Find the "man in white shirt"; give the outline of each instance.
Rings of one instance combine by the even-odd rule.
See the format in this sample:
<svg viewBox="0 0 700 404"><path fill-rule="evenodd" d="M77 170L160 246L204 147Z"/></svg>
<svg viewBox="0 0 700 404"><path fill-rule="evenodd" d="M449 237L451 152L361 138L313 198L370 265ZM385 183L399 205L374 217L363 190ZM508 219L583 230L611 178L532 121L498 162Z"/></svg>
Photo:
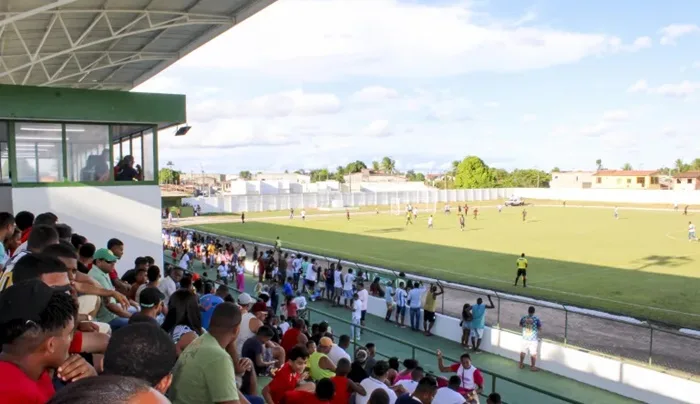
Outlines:
<svg viewBox="0 0 700 404"><path fill-rule="evenodd" d="M353 270L349 267L348 272L344 277L343 288L343 305L348 308L351 308L351 304L353 300L353 287L355 279L355 275L353 274Z"/></svg>
<svg viewBox="0 0 700 404"><path fill-rule="evenodd" d="M362 312L362 304L359 298L358 293L354 293L353 297L352 314L351 336L355 336L354 337L356 341L360 341L361 337L361 329L357 326L361 326Z"/></svg>
<svg viewBox="0 0 700 404"><path fill-rule="evenodd" d="M297 254L292 262L293 267L293 271L294 289L298 289L299 282L301 274L302 262L301 255Z"/></svg>
<svg viewBox="0 0 700 404"><path fill-rule="evenodd" d="M190 260L189 252L186 250L185 250L181 258L179 263L179 267L189 270Z"/></svg>
<svg viewBox="0 0 700 404"><path fill-rule="evenodd" d="M438 389L433 401L434 404L463 404L467 402L464 396L457 391L460 385L460 380L459 376L450 376L448 387L443 387Z"/></svg>
<svg viewBox="0 0 700 404"><path fill-rule="evenodd" d="M381 389L387 393L389 397L389 404L395 404L398 395L391 389L386 384L387 373L389 369L389 364L385 361L378 361L376 365L374 366L372 374L369 378L364 379L360 384L366 391L366 396L356 396L356 404L367 404L374 390ZM437 404L439 402L433 401Z"/></svg>
<svg viewBox="0 0 700 404"><path fill-rule="evenodd" d="M219 280L225 282L223 283L228 283L228 270L226 265L225 262L221 262L217 269L217 270L219 276Z"/></svg>
<svg viewBox="0 0 700 404"><path fill-rule="evenodd" d="M159 284L158 288L165 297L164 300L164 304L167 308L170 296L179 288L179 283L182 278L184 274L183 270L180 268L172 268L170 275L163 279Z"/></svg>
<svg viewBox="0 0 700 404"><path fill-rule="evenodd" d="M302 295L300 291L296 291L296 296L293 300L293 302L297 305L297 309L300 310L305 310L307 306L307 302L305 297Z"/></svg>
<svg viewBox="0 0 700 404"><path fill-rule="evenodd" d="M368 304L369 295L367 291L364 287L364 283L360 282L358 285L358 289L359 289L357 293L362 306L361 311L361 324L364 328L365 324L365 321Z"/></svg>
<svg viewBox="0 0 700 404"><path fill-rule="evenodd" d="M395 384L401 386L405 389L408 394L413 394L417 387L420 380L425 376L423 367L416 367L411 373L411 380L401 380Z"/></svg>
<svg viewBox="0 0 700 404"><path fill-rule="evenodd" d="M328 356L336 367L340 359L346 358L348 361L352 361L350 356L343 347L344 345L346 349L349 345L350 337L346 335L342 335L339 340L339 344L333 344L332 348L328 354Z"/></svg>

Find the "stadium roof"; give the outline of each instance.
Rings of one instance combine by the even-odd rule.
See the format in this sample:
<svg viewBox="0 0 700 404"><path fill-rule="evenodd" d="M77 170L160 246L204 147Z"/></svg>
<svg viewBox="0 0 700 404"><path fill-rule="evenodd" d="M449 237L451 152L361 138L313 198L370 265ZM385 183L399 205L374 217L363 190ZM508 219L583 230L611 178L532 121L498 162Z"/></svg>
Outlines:
<svg viewBox="0 0 700 404"><path fill-rule="evenodd" d="M276 0L7 0L0 0L0 84L9 84L100 89L130 90L152 77L195 49L271 4Z"/></svg>

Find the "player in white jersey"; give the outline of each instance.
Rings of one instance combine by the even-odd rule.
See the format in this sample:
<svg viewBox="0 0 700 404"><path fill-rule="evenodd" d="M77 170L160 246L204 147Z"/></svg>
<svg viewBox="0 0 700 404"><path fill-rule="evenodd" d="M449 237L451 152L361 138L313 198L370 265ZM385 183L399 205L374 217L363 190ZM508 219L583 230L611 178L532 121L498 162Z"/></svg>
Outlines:
<svg viewBox="0 0 700 404"><path fill-rule="evenodd" d="M431 214L428 219L428 228L433 228L433 217Z"/></svg>
<svg viewBox="0 0 700 404"><path fill-rule="evenodd" d="M499 213L503 212L502 211L502 205L499 204L497 207Z"/></svg>
<svg viewBox="0 0 700 404"><path fill-rule="evenodd" d="M696 229L695 225L691 222L689 222L688 229L688 238L689 242L694 241L698 241L698 239L696 233Z"/></svg>
<svg viewBox="0 0 700 404"><path fill-rule="evenodd" d="M614 209L614 217L615 219L619 219L619 215L618 208L617 205Z"/></svg>
<svg viewBox="0 0 700 404"><path fill-rule="evenodd" d="M304 210L301 211L301 216L302 220L305 220L306 215L306 211Z"/></svg>

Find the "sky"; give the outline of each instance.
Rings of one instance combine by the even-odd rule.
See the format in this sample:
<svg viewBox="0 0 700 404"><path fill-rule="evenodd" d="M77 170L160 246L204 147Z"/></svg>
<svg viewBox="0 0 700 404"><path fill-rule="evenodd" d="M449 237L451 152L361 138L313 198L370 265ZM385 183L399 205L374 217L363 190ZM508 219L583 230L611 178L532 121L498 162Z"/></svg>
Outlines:
<svg viewBox="0 0 700 404"><path fill-rule="evenodd" d="M635 169L653 169L673 165L674 160L700 158L700 2L691 0L647 1L481 0L280 0L187 56L140 87L135 91L187 94L188 135L175 138L169 130L159 134L159 159L162 167L170 160L179 171L228 173L333 168L358 159L368 163L390 155L399 169L434 173L450 168L451 162L472 154L481 157L488 165L501 168L594 169L597 158L610 170L629 162Z"/></svg>

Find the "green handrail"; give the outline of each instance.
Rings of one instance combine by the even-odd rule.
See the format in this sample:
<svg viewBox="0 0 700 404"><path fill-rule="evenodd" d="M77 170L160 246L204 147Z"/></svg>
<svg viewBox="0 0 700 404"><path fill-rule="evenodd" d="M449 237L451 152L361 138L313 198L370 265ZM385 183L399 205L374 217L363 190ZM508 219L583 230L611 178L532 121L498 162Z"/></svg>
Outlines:
<svg viewBox="0 0 700 404"><path fill-rule="evenodd" d="M314 308L309 305L306 309L309 314L309 322L310 320L310 313L316 313L326 318L356 327L362 330L411 348L412 352L412 357L415 358L415 352L422 352L436 356L435 352L397 338L376 330L361 326L353 325L351 322L326 312ZM524 389L536 392L566 403L575 404L585 404L582 402L553 393L540 388L528 385L516 380L482 368L479 368L481 372L492 377L491 391L495 393L498 379L511 383ZM240 293L233 285L229 285L218 281L213 281L217 284L226 286L236 297ZM164 254L164 262L169 263L174 266L178 267L172 258ZM459 362L459 359L444 356L445 359L454 362ZM355 339L355 334L353 334L353 344L356 349L357 343ZM190 272L190 270L182 268L185 272ZM388 356L383 354L381 356Z"/></svg>

